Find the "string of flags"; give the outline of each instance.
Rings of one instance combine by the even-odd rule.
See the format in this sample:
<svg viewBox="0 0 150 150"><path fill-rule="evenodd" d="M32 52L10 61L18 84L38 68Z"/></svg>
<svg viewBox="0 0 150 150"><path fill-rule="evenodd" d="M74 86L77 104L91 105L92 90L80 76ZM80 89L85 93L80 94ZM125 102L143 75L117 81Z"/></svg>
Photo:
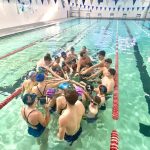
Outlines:
<svg viewBox="0 0 150 150"><path fill-rule="evenodd" d="M117 7L105 7L99 6L101 7L96 6L84 5L80 4L80 5L73 3L72 4L73 7L78 7L86 9L87 8L88 9L92 9L92 11L95 7L96 10L104 10L115 11L116 10L121 11L119 10L123 11L128 10L126 11L133 10L131 11L138 10L136 11L141 10L145 10L150 8L150 6L146 7L119 7L121 6Z"/></svg>
<svg viewBox="0 0 150 150"><path fill-rule="evenodd" d="M100 6L99 7L100 3L104 2L104 0L97 0L98 4L98 6L94 6L92 5L94 0L90 0L91 6L89 5L85 5L85 1L87 0L82 0L82 4L79 5L77 2L77 0L75 0L75 3L71 3L71 0L68 0L68 4L73 6L82 8L87 9L85 8L90 9L103 10L114 11L116 10L121 11L119 10L123 11L128 10L126 11L130 10L134 11L135 10L139 11L140 10L148 10L150 7L150 6L144 7L145 6L137 7L119 7L121 6L115 7L104 7ZM50 1L51 0L40 0L43 5L44 1L47 1L49 5ZM19 3L22 3L24 0L15 0ZM27 1L31 4L32 4L33 0L25 0ZM65 5L64 0L61 0L62 2L63 7L65 8L64 3ZM119 0L112 0L115 2L115 6ZM133 0L133 5L135 4L137 0ZM9 4L11 1L11 0L7 0ZM52 0L56 3L57 3L57 0Z"/></svg>

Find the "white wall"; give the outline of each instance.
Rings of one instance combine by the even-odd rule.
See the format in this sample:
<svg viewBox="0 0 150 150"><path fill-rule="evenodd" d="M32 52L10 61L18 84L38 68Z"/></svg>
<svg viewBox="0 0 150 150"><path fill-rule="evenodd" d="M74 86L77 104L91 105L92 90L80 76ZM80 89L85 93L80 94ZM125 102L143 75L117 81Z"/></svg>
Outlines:
<svg viewBox="0 0 150 150"><path fill-rule="evenodd" d="M10 0L10 3L7 2L7 0L3 1L4 0L0 0L0 29L5 28L22 25L27 24L29 24L43 21L54 20L67 17L68 4L67 0L66 0L65 5L66 5L65 8L63 8L61 0L57 0L57 3L55 4L54 0L50 0L50 3L48 4L47 0L44 0L44 4L42 6L41 0L32 0L32 4L29 6L32 8L25 11L19 13L18 8L18 6L16 2L18 0ZM35 2L38 1L38 3Z"/></svg>
<svg viewBox="0 0 150 150"><path fill-rule="evenodd" d="M149 6L150 0L146 0L142 2L142 0L137 0L137 1L133 6L133 0L119 0L116 6L114 0L103 0L103 3L99 3L101 4L99 6L97 0L93 0L93 2L91 6L90 0L85 0L85 2L86 8L84 8L82 1L83 0L78 0L77 4L79 5L76 8L75 3L76 5L75 0L72 0L72 3L74 3L74 6L72 6L72 15L77 17L79 14L79 9L80 11L80 17L86 17L90 16L91 18L94 17L111 18L110 14L113 13L115 18L122 18L123 16L123 14L127 14L127 18L136 18L137 14L141 14L141 17L139 18L145 18L146 8ZM148 18L150 18L150 8L147 17ZM145 7L145 9L143 11L141 7ZM102 11L101 9L100 11L100 7L103 7ZM137 7L140 7L139 11L138 9L137 11ZM126 8L125 9L123 12L122 8ZM120 7L120 9L118 12L118 7ZM134 10L132 12L132 9L134 6ZM94 9L92 9L92 6L94 6ZM115 8L115 11L113 11L113 8ZM88 6L90 6L90 7L88 10ZM96 11L96 7L98 7L98 8ZM111 9L109 12L109 8L111 8ZM129 9L127 12L127 8L129 8ZM104 9L106 6L106 10ZM79 6L82 5L82 7Z"/></svg>

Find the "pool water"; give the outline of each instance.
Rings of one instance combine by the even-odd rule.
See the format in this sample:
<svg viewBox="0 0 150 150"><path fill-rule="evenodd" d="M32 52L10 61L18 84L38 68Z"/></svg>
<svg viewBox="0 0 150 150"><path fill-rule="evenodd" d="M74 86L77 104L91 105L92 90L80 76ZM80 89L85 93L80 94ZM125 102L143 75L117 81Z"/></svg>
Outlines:
<svg viewBox="0 0 150 150"><path fill-rule="evenodd" d="M141 78L150 75L150 49L149 51L150 43L150 31L146 28L142 27L143 23L139 21L109 20L99 20L95 19L91 20L87 19L75 19L66 22L45 28L34 30L30 32L21 33L8 37L0 39L0 57L16 49L24 46L35 41L37 41L35 45L20 52L12 55L4 59L0 60L0 67L2 71L0 75L0 101L2 101L12 92L18 87L19 87L28 71L34 69L37 61L47 52L51 53L59 48L66 48L70 46L74 46L77 53L78 53L84 44L89 50L89 54L95 63L97 61L97 57L96 53L98 49L106 51L107 57L111 57L114 63L115 61L116 35L118 32L119 50L119 106L120 116L118 121L114 121L112 118L112 97L107 102L107 110L99 112L98 119L95 123L91 124L87 123L86 120L82 120L82 125L83 131L79 139L70 147L66 142L58 140L56 136L58 129L58 116L54 114L51 117L51 121L48 126L50 130L49 134L48 149L57 150L82 150L86 149L97 150L108 150L110 143L110 135L112 130L116 128L119 133L119 150L142 150L150 150L149 141L149 137L140 132L140 123L147 125L150 125L150 116L147 103L145 98L145 94L150 94L148 90L145 88L145 83ZM23 105L20 97L17 97L5 106L1 111L0 120L0 146L2 150L36 150L40 148L36 143L35 139L27 134L27 126L25 122L21 117L20 110ZM147 73L143 75L138 68L139 64L135 46L137 42L138 49L146 67ZM131 38L126 28L128 27L133 37ZM112 67L116 66L113 62Z"/></svg>

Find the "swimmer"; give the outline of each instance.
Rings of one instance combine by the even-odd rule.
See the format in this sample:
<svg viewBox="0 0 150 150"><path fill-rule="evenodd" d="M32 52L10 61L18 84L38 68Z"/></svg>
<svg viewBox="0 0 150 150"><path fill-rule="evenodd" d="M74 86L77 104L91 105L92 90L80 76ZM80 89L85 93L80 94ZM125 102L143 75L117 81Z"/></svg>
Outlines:
<svg viewBox="0 0 150 150"><path fill-rule="evenodd" d="M78 95L76 91L74 90L65 90L65 93L64 93L67 103L67 107L63 112L61 116L59 118L59 131L57 135L60 140L64 139L72 145L72 143L76 140L77 140L80 135L82 131L82 127L80 125L82 118L85 112L85 109L82 103L78 99Z"/></svg>
<svg viewBox="0 0 150 150"><path fill-rule="evenodd" d="M107 72L106 77L105 75L102 79L102 85L105 85L107 88L107 94L111 94L113 92L115 83L114 81L114 77L116 73L115 69L111 68L109 68Z"/></svg>
<svg viewBox="0 0 150 150"><path fill-rule="evenodd" d="M25 105L27 105L27 107L22 107L21 112L23 119L27 122L28 126L28 134L36 138L39 145L40 143L40 149L46 150L48 146L48 129L46 127L48 124L50 120L49 107L48 105L44 105L45 113L45 117L36 107L38 100L35 94L25 94L22 100Z"/></svg>
<svg viewBox="0 0 150 150"><path fill-rule="evenodd" d="M32 89L36 84L37 86L37 83L35 79L36 77L36 72L34 71L30 71L28 75L28 79L23 82L22 87L22 92L25 93L32 93Z"/></svg>
<svg viewBox="0 0 150 150"><path fill-rule="evenodd" d="M45 58L43 58L39 61L37 63L37 68L40 67L45 67L43 68L47 67L51 67L53 63L52 59L49 53L48 53L43 57Z"/></svg>
<svg viewBox="0 0 150 150"><path fill-rule="evenodd" d="M77 68L76 72L77 74L76 75L80 73L81 69L83 68L88 64L92 63L91 59L90 58L86 53L87 52L80 52L80 58L77 63Z"/></svg>
<svg viewBox="0 0 150 150"><path fill-rule="evenodd" d="M88 122L92 122L96 120L97 119L98 109L99 111L99 106L101 102L101 101L100 97L96 96L90 101L89 110L87 116L87 120Z"/></svg>

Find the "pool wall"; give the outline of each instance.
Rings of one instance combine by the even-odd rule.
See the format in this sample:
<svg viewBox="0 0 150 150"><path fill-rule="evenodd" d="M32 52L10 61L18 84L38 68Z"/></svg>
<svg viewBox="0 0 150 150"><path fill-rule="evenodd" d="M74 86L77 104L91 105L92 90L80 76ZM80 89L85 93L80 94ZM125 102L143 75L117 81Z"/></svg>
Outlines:
<svg viewBox="0 0 150 150"><path fill-rule="evenodd" d="M65 6L63 6L62 0L60 0L55 3L54 0L49 0L49 4L47 0L44 0L42 5L41 1L32 0L32 1L31 5L30 3L31 2L26 0L26 3L24 4L20 3L16 0L10 0L9 4L7 0L5 1L0 1L0 29L11 27L18 26L35 23L49 21L58 19L67 18L67 12L69 8L68 3L65 3Z"/></svg>

